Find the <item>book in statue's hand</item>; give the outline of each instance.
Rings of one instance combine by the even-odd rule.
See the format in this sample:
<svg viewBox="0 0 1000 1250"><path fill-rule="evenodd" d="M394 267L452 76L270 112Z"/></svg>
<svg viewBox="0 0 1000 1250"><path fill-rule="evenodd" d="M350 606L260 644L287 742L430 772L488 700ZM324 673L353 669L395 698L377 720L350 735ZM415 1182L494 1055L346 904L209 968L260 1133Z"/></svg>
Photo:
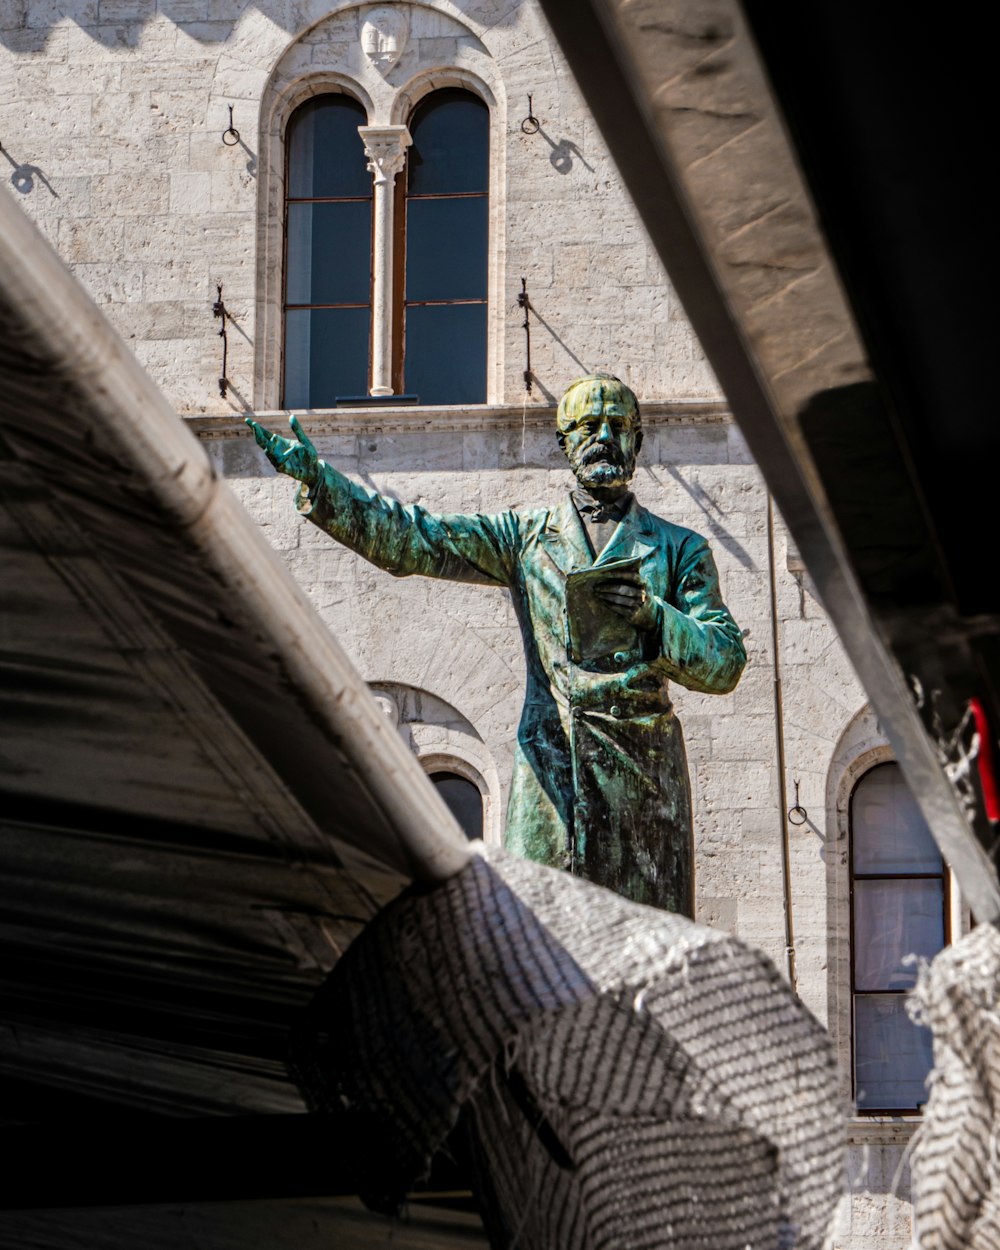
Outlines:
<svg viewBox="0 0 1000 1250"><path fill-rule="evenodd" d="M604 582L622 579L631 580L638 574L640 558L634 557L604 563L568 573L566 581L566 607L569 647L572 660L577 663L601 659L620 651L634 651L639 641L639 631L629 620L595 593L595 587Z"/></svg>

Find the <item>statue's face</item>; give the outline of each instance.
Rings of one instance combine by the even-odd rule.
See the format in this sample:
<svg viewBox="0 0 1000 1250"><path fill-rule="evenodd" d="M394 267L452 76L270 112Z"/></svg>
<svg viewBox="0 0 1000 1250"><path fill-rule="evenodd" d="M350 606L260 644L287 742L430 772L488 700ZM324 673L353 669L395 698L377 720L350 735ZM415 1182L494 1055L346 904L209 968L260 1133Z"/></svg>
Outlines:
<svg viewBox="0 0 1000 1250"><path fill-rule="evenodd" d="M580 485L586 489L624 487L632 478L642 439L641 429L637 429L630 409L616 386L609 384L586 389L580 388L581 394L573 395L571 408L562 418L558 432L558 438Z"/></svg>

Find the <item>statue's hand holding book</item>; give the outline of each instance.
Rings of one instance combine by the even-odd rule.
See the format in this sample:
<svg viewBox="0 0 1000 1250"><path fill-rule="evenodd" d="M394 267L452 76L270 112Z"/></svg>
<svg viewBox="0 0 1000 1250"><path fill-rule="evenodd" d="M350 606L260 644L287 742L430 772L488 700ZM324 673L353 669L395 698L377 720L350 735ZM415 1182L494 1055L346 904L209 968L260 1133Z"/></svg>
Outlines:
<svg viewBox="0 0 1000 1250"><path fill-rule="evenodd" d="M601 659L617 652L629 653L637 651L640 633L656 621L652 606L639 571L640 559L635 557L605 563L568 573L566 585L566 610L570 656L577 663Z"/></svg>

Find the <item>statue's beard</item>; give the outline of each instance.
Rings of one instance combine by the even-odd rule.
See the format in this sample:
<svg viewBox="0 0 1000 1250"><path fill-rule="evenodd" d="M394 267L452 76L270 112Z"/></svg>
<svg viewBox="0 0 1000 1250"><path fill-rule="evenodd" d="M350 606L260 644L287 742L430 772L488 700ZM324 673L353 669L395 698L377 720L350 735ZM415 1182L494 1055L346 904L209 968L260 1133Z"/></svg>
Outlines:
<svg viewBox="0 0 1000 1250"><path fill-rule="evenodd" d="M626 487L634 473L635 464L634 460L625 461L618 453L610 449L590 447L582 452L572 467L578 482L585 489L602 489Z"/></svg>

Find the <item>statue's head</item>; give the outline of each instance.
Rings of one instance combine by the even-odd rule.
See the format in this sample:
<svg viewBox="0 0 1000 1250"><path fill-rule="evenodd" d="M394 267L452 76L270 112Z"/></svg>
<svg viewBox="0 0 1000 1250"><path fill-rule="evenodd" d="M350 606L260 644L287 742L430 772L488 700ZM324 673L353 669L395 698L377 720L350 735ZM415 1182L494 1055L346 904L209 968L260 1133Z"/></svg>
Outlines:
<svg viewBox="0 0 1000 1250"><path fill-rule="evenodd" d="M572 383L561 399L557 414L557 438L580 485L586 489L624 487L632 478L642 441L641 419L637 397L619 378L607 373L595 373Z"/></svg>

